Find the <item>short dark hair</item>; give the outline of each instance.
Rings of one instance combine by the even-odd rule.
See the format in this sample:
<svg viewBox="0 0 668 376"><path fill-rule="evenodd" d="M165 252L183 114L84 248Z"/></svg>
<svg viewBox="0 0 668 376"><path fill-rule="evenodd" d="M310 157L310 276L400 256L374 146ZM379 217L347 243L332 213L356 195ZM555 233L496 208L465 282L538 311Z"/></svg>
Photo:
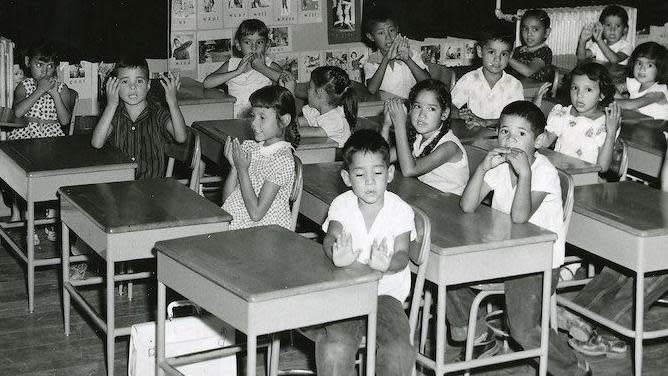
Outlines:
<svg viewBox="0 0 668 376"><path fill-rule="evenodd" d="M358 152L380 154L386 166L389 167L390 161L390 147L386 140L376 131L368 129L361 129L354 132L345 143L342 150L343 168L347 171L352 163L353 155Z"/></svg>
<svg viewBox="0 0 668 376"><path fill-rule="evenodd" d="M390 11L386 6L380 5L376 5L368 10L364 15L363 24L363 33L372 33L373 29L379 23L390 21L396 24L396 22L393 18Z"/></svg>
<svg viewBox="0 0 668 376"><path fill-rule="evenodd" d="M120 69L127 68L134 68L142 70L148 80L150 76L148 64L145 58L135 54L126 54L120 56L115 65L110 75L112 77L117 77Z"/></svg>
<svg viewBox="0 0 668 376"><path fill-rule="evenodd" d="M549 16L545 10L541 9L529 9L522 15L521 20L521 25L526 19L533 18L541 22L545 29L550 28L550 20Z"/></svg>
<svg viewBox="0 0 668 376"><path fill-rule="evenodd" d="M603 9L599 18L599 22L604 23L606 18L609 16L616 16L620 18L624 26L628 29L628 15L625 9L618 5L608 5Z"/></svg>
<svg viewBox="0 0 668 376"><path fill-rule="evenodd" d="M615 87L611 76L607 68L599 63L591 62L587 62L577 66L570 72L569 88L575 75L586 75L590 80L598 82L603 99L600 102L602 108L607 107L614 99Z"/></svg>
<svg viewBox="0 0 668 376"><path fill-rule="evenodd" d="M489 27L484 28L480 31L478 40L478 44L481 48L490 43L494 41L498 41L507 44L509 52L513 49L514 40L514 36L505 31L498 25L494 25Z"/></svg>
<svg viewBox="0 0 668 376"><path fill-rule="evenodd" d="M45 62L52 61L56 67L58 66L61 60L60 52L54 43L50 41L44 40L40 40L28 48L24 55L30 59L37 58L41 61ZM28 73L30 70L28 66Z"/></svg>
<svg viewBox="0 0 668 376"><path fill-rule="evenodd" d="M291 122L286 127L284 134L284 138L296 148L300 141L300 135L298 129L296 113L295 100L291 92L287 89L278 85L270 85L261 88L252 93L249 98L252 107L273 108L278 116L289 114L291 117Z"/></svg>
<svg viewBox="0 0 668 376"><path fill-rule="evenodd" d="M638 58L643 57L654 61L656 66L657 72L656 81L662 84L668 83L668 50L663 46L655 42L645 42L636 47L630 57L627 66L627 71L628 77L634 77L634 72L633 74L634 66Z"/></svg>
<svg viewBox="0 0 668 376"><path fill-rule="evenodd" d="M267 43L269 42L269 29L263 21L256 19L247 19L242 22L238 27L235 33L234 41L241 43L241 39L245 36L252 35L257 33L264 38ZM233 51L235 55L239 55L242 51L239 51L233 42Z"/></svg>
<svg viewBox="0 0 668 376"><path fill-rule="evenodd" d="M544 114L541 109L530 101L520 100L522 101L516 101L509 104L504 107L501 113L501 118L505 115L512 115L520 117L528 121L535 136L536 137L544 132L546 124L546 119Z"/></svg>

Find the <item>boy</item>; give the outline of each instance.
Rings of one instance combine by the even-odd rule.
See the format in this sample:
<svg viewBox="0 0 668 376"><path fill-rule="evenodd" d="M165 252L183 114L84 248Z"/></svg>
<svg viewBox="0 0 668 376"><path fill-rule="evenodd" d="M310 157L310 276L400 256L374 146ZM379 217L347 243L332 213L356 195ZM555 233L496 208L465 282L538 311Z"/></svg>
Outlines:
<svg viewBox="0 0 668 376"><path fill-rule="evenodd" d="M524 99L523 88L521 82L511 75L503 71L508 65L512 48L512 41L507 37L495 31L485 31L476 46L477 56L483 60L481 67L462 76L457 82L452 90L453 117L464 119L469 126L495 126L498 122L499 116L504 106L511 102Z"/></svg>
<svg viewBox="0 0 668 376"><path fill-rule="evenodd" d="M633 45L625 38L628 31L628 15L624 8L618 5L609 5L604 8L599 18L599 22L585 25L582 30L578 42L576 52L578 63L590 58L603 62L607 62L625 65L633 50Z"/></svg>
<svg viewBox="0 0 668 376"><path fill-rule="evenodd" d="M186 139L185 122L175 96L180 85L179 76L165 77L161 75L161 84L164 88L168 111L159 105L148 101L147 96L150 86L148 65L145 59L132 56L120 58L106 83L107 105L93 132L91 143L94 148L102 148L109 138L112 145L118 148L138 164L135 174L136 179L163 177L166 169L165 146L172 141L183 143Z"/></svg>
<svg viewBox="0 0 668 376"><path fill-rule="evenodd" d="M359 130L350 137L343 147L344 168L341 173L344 183L353 189L340 195L332 202L322 229L327 232L323 242L324 251L337 267L344 267L359 262L383 273L378 285L377 340L376 375L401 376L410 375L415 361L415 352L409 338L409 323L402 306L410 291L411 279L408 263L408 249L410 240L415 238L414 214L411 207L393 193L386 191L387 184L393 179L394 167L389 163L390 147L380 134L371 130ZM353 375L355 359L362 337L366 331L366 323L363 318L344 320L313 329L309 329L307 335L315 341L317 374L321 376L338 375Z"/></svg>
<svg viewBox="0 0 668 376"><path fill-rule="evenodd" d="M556 170L546 157L536 152L536 137L543 132L546 121L542 111L530 102L516 101L506 106L500 115L499 146L490 151L476 169L465 188L460 204L464 212L474 212L490 191L494 191L491 207L509 213L514 223L530 222L555 232L557 236L553 252L554 281L557 281L559 266L564 262L564 241L560 181ZM542 277L539 273L504 281L506 311L511 337L525 349L538 347L540 343L540 326ZM549 335L548 372L552 375L592 375L588 365L585 361L580 363L564 338L554 332ZM464 340L466 336L469 309L475 295L468 287L449 290L447 296L447 318L450 322L452 340ZM476 344L492 344L493 333L484 333L484 318L479 316L476 331ZM499 350L487 345L487 352L481 355L487 358Z"/></svg>
<svg viewBox="0 0 668 376"><path fill-rule="evenodd" d="M373 9L365 15L364 27L367 38L373 45L376 51L370 54L363 66L367 87L370 93L374 94L381 90L394 94L403 98L407 98L411 88L418 82L431 77L424 62L422 61L420 53L409 48L407 38L400 35L396 25L384 8L378 7Z"/></svg>

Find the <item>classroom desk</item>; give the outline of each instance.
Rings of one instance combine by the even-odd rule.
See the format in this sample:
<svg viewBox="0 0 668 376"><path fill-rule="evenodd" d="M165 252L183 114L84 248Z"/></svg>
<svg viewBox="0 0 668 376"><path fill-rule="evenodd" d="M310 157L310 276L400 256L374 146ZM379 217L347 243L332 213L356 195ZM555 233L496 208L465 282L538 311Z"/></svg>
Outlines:
<svg viewBox="0 0 668 376"><path fill-rule="evenodd" d="M218 89L212 89L204 88L202 83L191 78L187 77L181 77L181 86L177 94L177 99L187 125L197 121L208 120L232 119L234 112L234 105L236 98Z"/></svg>
<svg viewBox="0 0 668 376"><path fill-rule="evenodd" d="M498 135L498 130L494 127L468 127L463 119L450 119L450 127L454 135L456 135L462 143L469 143L479 139L495 139ZM380 132L383 120L382 116L373 116L375 117L358 118L357 120L356 129L372 129Z"/></svg>
<svg viewBox="0 0 668 376"><path fill-rule="evenodd" d="M173 179L150 179L142 180L68 187L58 189L61 199L63 294L64 327L66 336L70 335L70 298L82 307L83 311L106 335L106 349L107 375L113 375L114 365L114 345L116 337L130 335L130 327L117 328L115 324L114 297L114 282L149 277L151 273L138 273L115 276L115 262L154 258L152 250L156 241L227 230L231 215ZM69 279L69 232L70 228L106 262L106 276L73 281ZM105 315L98 314L75 288L79 286L106 283Z"/></svg>
<svg viewBox="0 0 668 376"><path fill-rule="evenodd" d="M0 141L3 141L7 139L7 132L17 128L22 128L28 125L18 120L14 115L13 109L8 107L0 107Z"/></svg>
<svg viewBox="0 0 668 376"><path fill-rule="evenodd" d="M665 254L668 250L668 194L635 182L618 182L576 187L573 212L567 236L567 241L583 249L632 271L635 275L635 330L623 327L584 308L561 296L557 297L559 303L627 337L634 338L635 362L635 375L641 375L642 365L643 340L668 336L668 329L653 331L644 331L644 314L643 310L644 288L644 273L668 269L668 258Z"/></svg>
<svg viewBox="0 0 668 376"><path fill-rule="evenodd" d="M543 148L538 150L542 155L546 156L551 163L559 170L571 175L576 186L583 185L594 184L599 182L598 174L601 170L600 166L563 154L547 148ZM470 142L470 145L477 147L485 151L489 151L493 148L498 146L498 140L481 139Z"/></svg>
<svg viewBox="0 0 668 376"><path fill-rule="evenodd" d="M626 141L628 148L628 169L637 171L649 176L655 177L659 177L666 149L666 141L663 131L668 129L668 122L661 120L628 121L623 120L619 137Z"/></svg>
<svg viewBox="0 0 668 376"><path fill-rule="evenodd" d="M577 56L574 54L567 54L563 55L554 55L552 59L552 64L557 72L563 75L567 75L578 65ZM615 64L608 62L603 62L593 61L601 64L607 68L613 79L616 84L625 82L627 65Z"/></svg>
<svg viewBox="0 0 668 376"><path fill-rule="evenodd" d="M247 335L247 355L246 376L255 376L257 336L360 316L368 315L367 344L367 375L374 375L377 301L377 288L380 274L361 264L346 268L338 268L325 255L320 244L278 226L264 226L160 242L156 244L157 256L158 290L156 358L162 375L163 367L172 375L178 374L172 361L164 358L165 296L167 286L174 290ZM273 353L273 371L277 370L278 353Z"/></svg>
<svg viewBox="0 0 668 376"><path fill-rule="evenodd" d="M372 117L383 113L384 105L385 100L398 97L392 93L381 91L375 94L371 94L367 89L365 85L356 81L351 81L353 89L358 99L358 117ZM295 96L297 100L297 111L300 112L303 105L307 103L308 99L307 93L309 88L309 82L305 82L303 83L297 83L295 90Z"/></svg>
<svg viewBox="0 0 668 376"><path fill-rule="evenodd" d="M435 361L419 353L417 361L436 371L436 375L526 358L540 357L540 375L546 375L548 321L552 264L552 245L556 237L553 233L530 224L513 224L509 215L482 205L472 214L463 213L459 206L460 196L441 192L413 178L405 178L396 172L393 182L387 188L397 194L408 203L425 211L432 222L432 238L431 251L426 278L438 286L437 315L436 357ZM496 356L491 358L448 364L444 362L446 334L445 329L445 300L446 286L521 275L542 272L544 277L543 290L542 339L541 348ZM342 164L338 162L304 166L304 186L300 212L320 225L326 217L329 205L336 196L348 189L342 182L339 174Z"/></svg>
<svg viewBox="0 0 668 376"><path fill-rule="evenodd" d="M251 119L230 119L226 120L206 121L195 122L192 126L200 135L201 146L203 155L218 165L224 159L223 152L224 144L227 136L238 138L240 141L249 139L253 139L253 133L251 129ZM333 140L326 137L302 137L295 153L304 164L327 162L334 162L335 156L338 143Z"/></svg>
<svg viewBox="0 0 668 376"><path fill-rule="evenodd" d="M36 202L57 200L56 192L61 186L133 180L136 164L116 149L109 147L94 149L90 144L90 136L78 135L72 136L19 140L0 142L0 177L27 203L26 222L26 247L25 252L21 246L11 239L5 230L6 227L16 227L15 224L4 224L0 229L0 234L15 252L27 265L28 291L28 301L30 313L34 311L34 274L36 266L56 265L62 262L60 258L35 259L33 240L35 224L48 223L54 220L35 220L34 206Z"/></svg>

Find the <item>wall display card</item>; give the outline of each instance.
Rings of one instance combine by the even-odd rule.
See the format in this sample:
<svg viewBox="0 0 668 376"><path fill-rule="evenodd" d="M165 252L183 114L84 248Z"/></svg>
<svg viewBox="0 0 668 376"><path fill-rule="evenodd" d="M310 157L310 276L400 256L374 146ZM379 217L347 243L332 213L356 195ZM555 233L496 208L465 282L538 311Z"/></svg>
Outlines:
<svg viewBox="0 0 668 376"><path fill-rule="evenodd" d="M223 0L223 26L226 28L236 28L244 19L248 18L248 8L250 7L250 3L245 0Z"/></svg>
<svg viewBox="0 0 668 376"><path fill-rule="evenodd" d="M324 57L322 51L309 51L300 53L299 66L299 82L308 82L310 79L310 73L316 68L324 65Z"/></svg>
<svg viewBox="0 0 668 376"><path fill-rule="evenodd" d="M278 1L276 0L250 0L250 6L248 10L248 18L254 19L258 19L262 21L266 24L272 22L273 18L272 2Z"/></svg>
<svg viewBox="0 0 668 376"><path fill-rule="evenodd" d="M232 55L232 41L234 30L231 29L203 31L197 33L198 47L198 72L197 77L198 81L203 81L206 76L216 70L226 62Z"/></svg>
<svg viewBox="0 0 668 376"><path fill-rule="evenodd" d="M269 27L269 47L268 52L272 53L276 53L290 51L292 50L292 27L288 26L280 26L276 27Z"/></svg>
<svg viewBox="0 0 668 376"><path fill-rule="evenodd" d="M172 34L170 41L171 43L172 55L169 67L170 70L188 71L193 71L196 69L197 53L195 32L176 32Z"/></svg>
<svg viewBox="0 0 668 376"><path fill-rule="evenodd" d="M270 21L271 24L280 25L297 24L298 18L298 1L302 0L274 0L273 5L273 20Z"/></svg>
<svg viewBox="0 0 668 376"><path fill-rule="evenodd" d="M327 26L328 40L329 44L335 44L355 42L361 41L361 0L327 0Z"/></svg>
<svg viewBox="0 0 668 376"><path fill-rule="evenodd" d="M171 14L172 20L171 24L172 26L172 30L191 30L196 28L196 13L195 15L196 7L195 0L172 0Z"/></svg>
<svg viewBox="0 0 668 376"><path fill-rule="evenodd" d="M335 66L340 68L346 71L349 65L348 50L325 50L324 53L325 61L324 65L331 66Z"/></svg>
<svg viewBox="0 0 668 376"><path fill-rule="evenodd" d="M322 10L320 7L320 0L298 0L300 4L299 5L299 11L298 22L299 24L310 23L318 23L322 22Z"/></svg>
<svg viewBox="0 0 668 376"><path fill-rule="evenodd" d="M283 70L291 73L297 82L300 82L299 71L299 53L289 52L287 53L278 53L273 56L273 61L277 63Z"/></svg>
<svg viewBox="0 0 668 376"><path fill-rule="evenodd" d="M349 75L350 79L359 82L364 82L362 77L363 73L362 65L368 56L368 49L365 47L358 47L354 48L349 48L349 63L347 71Z"/></svg>
<svg viewBox="0 0 668 376"><path fill-rule="evenodd" d="M424 41L419 47L421 57L424 63L435 63L433 64L439 63L441 56L441 41L429 41L431 42Z"/></svg>
<svg viewBox="0 0 668 376"><path fill-rule="evenodd" d="M197 29L219 29L223 27L223 0L199 0L198 4Z"/></svg>
<svg viewBox="0 0 668 376"><path fill-rule="evenodd" d="M463 65L463 58L465 55L465 48L464 43L459 41L455 42L449 41L446 40L442 48L441 59L441 64L448 66L456 66Z"/></svg>

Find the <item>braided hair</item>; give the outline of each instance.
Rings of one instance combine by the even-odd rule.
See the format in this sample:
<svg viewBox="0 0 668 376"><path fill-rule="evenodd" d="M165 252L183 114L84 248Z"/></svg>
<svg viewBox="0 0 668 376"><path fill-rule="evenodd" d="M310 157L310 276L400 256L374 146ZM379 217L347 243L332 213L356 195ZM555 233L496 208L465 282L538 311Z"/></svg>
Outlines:
<svg viewBox="0 0 668 376"><path fill-rule="evenodd" d="M433 93L442 109L449 109L451 102L450 92L444 83L435 79L428 79L419 82L412 88L409 94L409 104L413 104L419 94L423 91L427 91ZM418 157L423 157L431 153L436 147L441 138L450 130L450 126L449 119L445 119L441 125L441 126L436 137L426 146ZM417 132L413 126L407 127L407 135L409 143L412 147L417 137Z"/></svg>
<svg viewBox="0 0 668 376"><path fill-rule="evenodd" d="M273 108L276 112L277 116L281 116L287 114L291 116L290 122L286 127L284 131L284 137L295 149L298 145L301 137L298 130L298 126L296 120L296 110L294 97L288 89L278 85L272 85L263 87L252 93L249 99L252 107Z"/></svg>
<svg viewBox="0 0 668 376"><path fill-rule="evenodd" d="M351 132L354 131L357 119L357 97L351 85L351 81L348 75L342 68L334 66L322 66L314 69L311 74L311 80L317 90L323 88L328 95L329 104L336 106L342 105L346 119L351 128Z"/></svg>

